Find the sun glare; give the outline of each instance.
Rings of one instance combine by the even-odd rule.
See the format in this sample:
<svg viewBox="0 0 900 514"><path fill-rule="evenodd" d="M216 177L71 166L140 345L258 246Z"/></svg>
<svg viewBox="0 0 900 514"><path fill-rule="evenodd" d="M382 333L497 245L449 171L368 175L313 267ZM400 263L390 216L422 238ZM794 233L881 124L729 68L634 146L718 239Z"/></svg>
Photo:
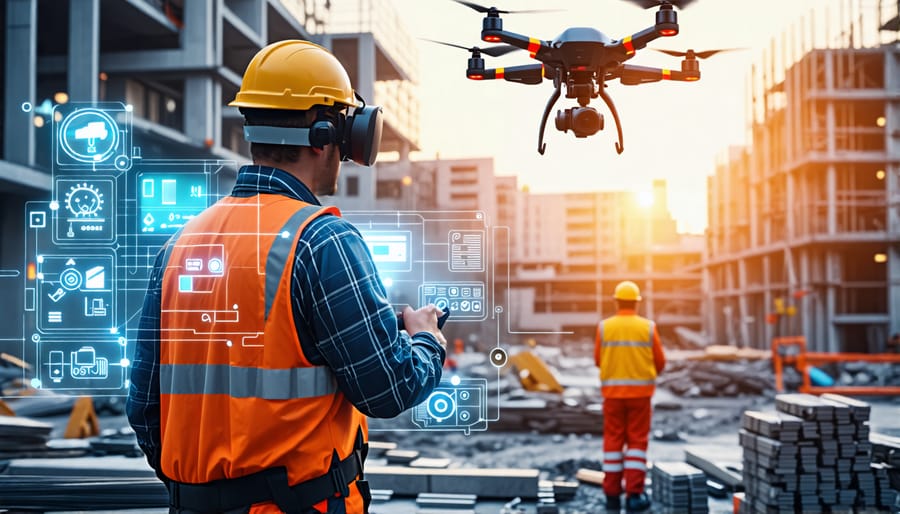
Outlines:
<svg viewBox="0 0 900 514"><path fill-rule="evenodd" d="M654 197L652 192L644 191L637 193L637 201L639 206L643 208L651 207L654 203Z"/></svg>

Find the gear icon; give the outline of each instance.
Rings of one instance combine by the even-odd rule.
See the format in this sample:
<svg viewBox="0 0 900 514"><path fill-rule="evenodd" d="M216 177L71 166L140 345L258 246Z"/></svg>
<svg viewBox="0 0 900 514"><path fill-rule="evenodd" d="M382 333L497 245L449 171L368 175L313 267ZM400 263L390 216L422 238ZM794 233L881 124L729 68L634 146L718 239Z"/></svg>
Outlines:
<svg viewBox="0 0 900 514"><path fill-rule="evenodd" d="M95 187L86 183L76 184L69 189L65 196L65 207L77 218L91 218L96 217L97 213L101 210L104 202L102 193Z"/></svg>

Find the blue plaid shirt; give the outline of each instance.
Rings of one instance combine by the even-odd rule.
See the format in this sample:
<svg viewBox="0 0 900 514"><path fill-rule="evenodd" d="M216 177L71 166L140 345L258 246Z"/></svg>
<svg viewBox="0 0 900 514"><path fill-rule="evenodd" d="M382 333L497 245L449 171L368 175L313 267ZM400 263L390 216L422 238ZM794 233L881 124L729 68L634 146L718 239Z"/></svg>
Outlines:
<svg viewBox="0 0 900 514"><path fill-rule="evenodd" d="M397 319L375 267L370 253L358 230L340 217L325 215L315 219L305 228L299 240L292 272L293 313L302 350L311 364L332 367L341 391L350 402L366 416L386 418L393 417L423 401L440 381L445 351L431 333L423 332L411 336L397 330ZM138 330L126 409L129 421L151 465L159 472L160 424L159 381L160 322L163 255L160 251L151 274ZM253 165L241 167L231 196L248 197L263 193L282 195L320 206L318 199L301 181L283 170Z"/></svg>

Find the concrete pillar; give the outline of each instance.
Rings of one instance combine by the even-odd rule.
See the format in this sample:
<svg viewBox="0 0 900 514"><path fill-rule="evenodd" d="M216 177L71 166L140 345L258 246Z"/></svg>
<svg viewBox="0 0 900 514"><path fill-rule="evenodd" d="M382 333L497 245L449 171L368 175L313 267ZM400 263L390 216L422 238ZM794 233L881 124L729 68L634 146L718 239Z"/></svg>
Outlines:
<svg viewBox="0 0 900 514"><path fill-rule="evenodd" d="M365 99L367 103L373 104L377 103L374 97L374 86L376 79L376 51L374 37L372 33L363 33L358 36L357 76L357 82L354 86L357 92Z"/></svg>
<svg viewBox="0 0 900 514"><path fill-rule="evenodd" d="M738 259L738 288L739 292L738 301L738 321L740 328L741 347L748 347L750 342L750 337L749 328L746 322L748 318L749 314L748 300L746 291L748 286L747 279L747 264L746 259Z"/></svg>
<svg viewBox="0 0 900 514"><path fill-rule="evenodd" d="M785 179L785 199L786 203L785 208L785 224L786 222L785 241L789 246L795 238L795 214L796 210L795 186L794 182L795 180L796 172L793 170L787 173Z"/></svg>
<svg viewBox="0 0 900 514"><path fill-rule="evenodd" d="M837 232L837 196L836 192L837 186L837 173L836 166L832 163L828 163L826 170L826 181L827 217L827 233L834 236Z"/></svg>
<svg viewBox="0 0 900 514"><path fill-rule="evenodd" d="M770 257L768 254L761 257L762 270L762 282L765 286L763 294L763 313L774 312L774 297L771 288L770 265ZM766 349L771 348L771 342L772 338L779 334L777 329L779 325L772 325L765 323L765 339L759 347Z"/></svg>
<svg viewBox="0 0 900 514"><path fill-rule="evenodd" d="M83 102L96 102L98 97L99 55L99 0L79 0L70 3L69 32L68 75L68 93L70 101Z"/></svg>
<svg viewBox="0 0 900 514"><path fill-rule="evenodd" d="M837 289L836 284L840 284L840 256L836 251L828 250L826 256L825 268L827 288L825 303L825 311L823 319L825 323L824 331L825 331L822 351L835 352L840 351L837 329L834 319L837 309Z"/></svg>
<svg viewBox="0 0 900 514"><path fill-rule="evenodd" d="M35 132L32 120L33 112L23 112L22 105L27 102L33 106L36 102L36 70L37 0L6 0L6 44L5 79L4 150L3 159L27 166L34 166Z"/></svg>
<svg viewBox="0 0 900 514"><path fill-rule="evenodd" d="M191 76L185 79L183 109L185 134L197 143L213 146L219 146L221 137L221 112L222 100L221 85L208 76ZM201 67L211 67L221 63L221 41L222 23L220 13L221 0L214 2L186 2L184 10L184 29L181 34L182 44L187 61Z"/></svg>
<svg viewBox="0 0 900 514"><path fill-rule="evenodd" d="M815 299L808 293L813 293L809 289L812 281L810 274L810 251L805 249L800 251L800 286L807 290L807 295L802 299L798 301L800 305L798 309L798 313L801 317L801 334L807 338L808 344L820 344L813 339L817 336L814 333L814 307Z"/></svg>

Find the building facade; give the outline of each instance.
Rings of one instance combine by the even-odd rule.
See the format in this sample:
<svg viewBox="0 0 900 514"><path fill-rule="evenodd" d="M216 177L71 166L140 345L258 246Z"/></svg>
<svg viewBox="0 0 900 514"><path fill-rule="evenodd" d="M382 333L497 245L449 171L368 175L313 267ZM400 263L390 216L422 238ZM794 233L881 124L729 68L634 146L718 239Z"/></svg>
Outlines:
<svg viewBox="0 0 900 514"><path fill-rule="evenodd" d="M764 74L753 82L762 85L753 95L752 147L733 149L709 180L709 224L705 273L709 286L707 327L716 337L742 345L768 349L772 338L779 335L804 335L813 351L881 352L890 335L900 331L900 96L900 50L895 43L868 48L815 49L806 53L777 78Z"/></svg>

